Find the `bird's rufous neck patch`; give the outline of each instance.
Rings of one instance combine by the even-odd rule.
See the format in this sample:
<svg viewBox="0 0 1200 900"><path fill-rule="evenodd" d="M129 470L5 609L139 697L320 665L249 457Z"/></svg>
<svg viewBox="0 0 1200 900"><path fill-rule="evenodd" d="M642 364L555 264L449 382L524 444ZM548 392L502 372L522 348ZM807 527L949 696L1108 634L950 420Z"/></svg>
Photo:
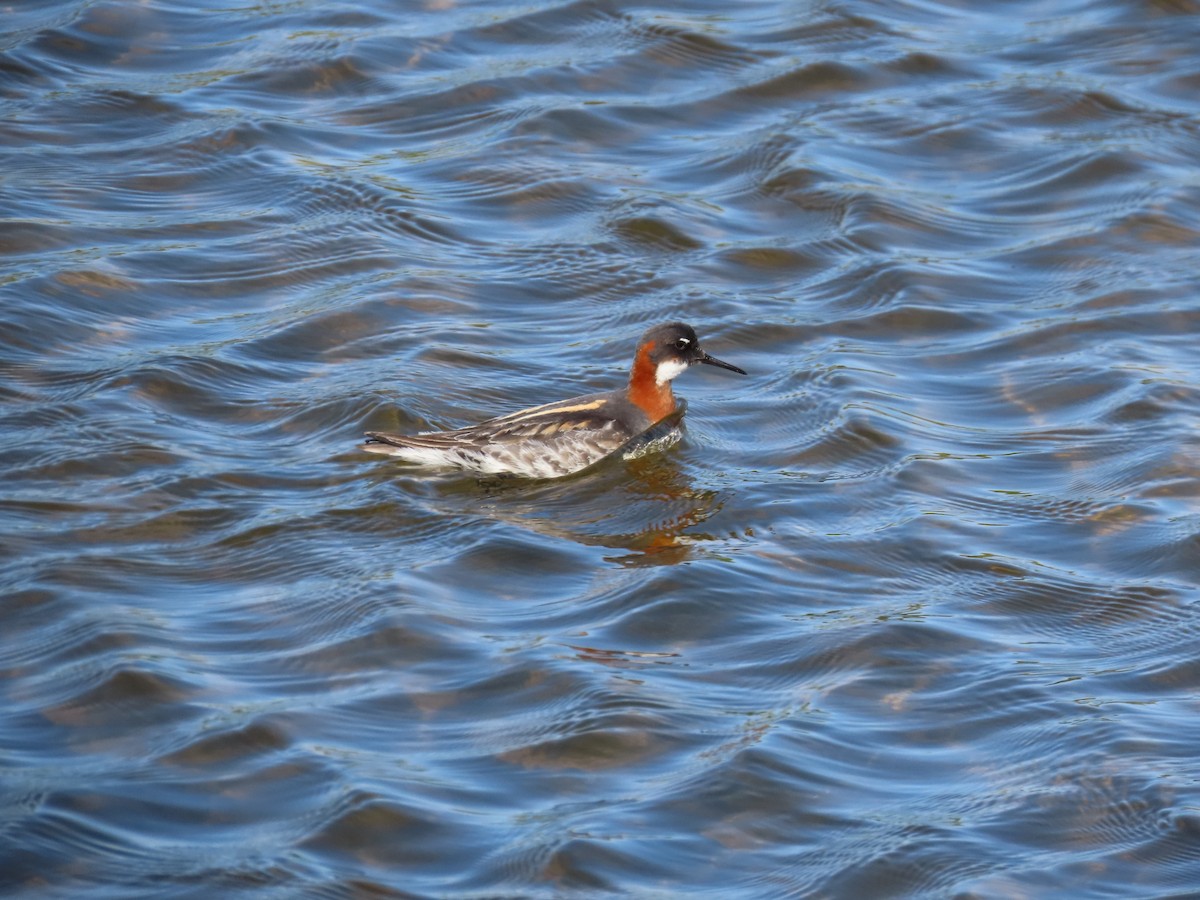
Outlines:
<svg viewBox="0 0 1200 900"><path fill-rule="evenodd" d="M631 372L628 394L630 400L646 413L652 422L657 422L674 411L676 404L669 379L660 384L657 380L657 367L650 357L651 343L645 343L639 347Z"/></svg>

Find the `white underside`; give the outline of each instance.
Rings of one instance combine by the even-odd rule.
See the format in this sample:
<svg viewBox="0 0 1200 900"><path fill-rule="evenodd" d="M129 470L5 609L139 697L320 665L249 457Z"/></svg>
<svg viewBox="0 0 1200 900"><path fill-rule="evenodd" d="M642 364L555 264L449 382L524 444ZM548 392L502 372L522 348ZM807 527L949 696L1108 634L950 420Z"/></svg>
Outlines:
<svg viewBox="0 0 1200 900"><path fill-rule="evenodd" d="M646 441L635 441L631 443L622 455L624 459L628 460L640 458L655 453L662 452L679 442L683 433L681 428L675 428L665 434Z"/></svg>

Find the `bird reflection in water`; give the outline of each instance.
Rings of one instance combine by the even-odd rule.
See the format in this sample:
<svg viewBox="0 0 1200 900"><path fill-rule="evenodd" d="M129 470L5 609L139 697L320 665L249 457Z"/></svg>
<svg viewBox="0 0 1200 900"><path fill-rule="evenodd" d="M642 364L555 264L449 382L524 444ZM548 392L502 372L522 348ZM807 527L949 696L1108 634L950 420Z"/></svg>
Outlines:
<svg viewBox="0 0 1200 900"><path fill-rule="evenodd" d="M494 519L547 536L567 539L588 546L598 546L630 551L605 560L626 567L674 565L693 557L712 536L694 530L722 508L723 498L717 490L696 488L671 454L652 454L627 461L615 461L588 475L565 482L492 481L484 484L487 499L476 511Z"/></svg>

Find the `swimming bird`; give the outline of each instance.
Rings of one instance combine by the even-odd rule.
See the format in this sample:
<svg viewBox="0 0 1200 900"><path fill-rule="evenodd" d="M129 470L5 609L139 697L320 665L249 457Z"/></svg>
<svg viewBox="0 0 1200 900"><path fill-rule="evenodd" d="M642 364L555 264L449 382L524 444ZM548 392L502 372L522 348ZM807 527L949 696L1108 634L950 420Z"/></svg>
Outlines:
<svg viewBox="0 0 1200 900"><path fill-rule="evenodd" d="M557 478L577 473L616 453L628 459L676 443L682 434L679 426L686 403L675 399L670 382L693 364L703 363L746 375L745 370L704 353L693 328L677 321L650 327L639 340L627 386L612 391L590 394L523 410L456 430L408 435L370 431L361 449L428 466L458 468L483 474L514 475L535 478Z"/></svg>

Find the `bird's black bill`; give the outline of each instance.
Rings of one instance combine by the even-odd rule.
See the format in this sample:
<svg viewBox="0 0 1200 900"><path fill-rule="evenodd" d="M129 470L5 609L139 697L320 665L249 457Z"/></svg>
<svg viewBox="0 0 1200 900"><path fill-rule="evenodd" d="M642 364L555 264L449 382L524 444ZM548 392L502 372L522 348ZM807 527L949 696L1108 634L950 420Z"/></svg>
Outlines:
<svg viewBox="0 0 1200 900"><path fill-rule="evenodd" d="M726 369L744 375L748 374L743 369L715 358L705 353L700 357L699 361L703 363Z"/></svg>

